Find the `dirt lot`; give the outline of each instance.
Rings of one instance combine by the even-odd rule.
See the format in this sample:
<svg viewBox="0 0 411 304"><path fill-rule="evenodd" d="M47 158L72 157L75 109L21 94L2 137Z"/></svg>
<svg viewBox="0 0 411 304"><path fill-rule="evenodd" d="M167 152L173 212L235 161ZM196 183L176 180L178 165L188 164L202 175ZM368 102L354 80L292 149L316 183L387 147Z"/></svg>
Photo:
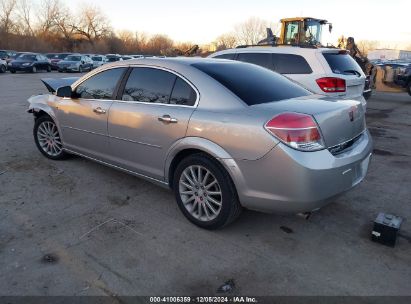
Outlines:
<svg viewBox="0 0 411 304"><path fill-rule="evenodd" d="M308 221L296 216L269 215L248 211L244 212L238 221L223 230L211 232L199 229L188 222L179 211L170 192L139 179L81 158L73 158L64 162L54 162L46 159L37 151L32 138L33 118L26 112L28 96L46 91L39 79L43 77L65 77L61 74L6 74L0 76L0 295L213 295L226 280L233 279L235 283L233 294L258 295L411 295L411 239L401 238L395 249L372 243L369 239L373 220L379 211L391 212L411 220L411 99L408 95L378 94L369 101L367 121L375 142L374 154L366 181L314 215ZM405 220L401 230L411 236L411 222Z"/></svg>

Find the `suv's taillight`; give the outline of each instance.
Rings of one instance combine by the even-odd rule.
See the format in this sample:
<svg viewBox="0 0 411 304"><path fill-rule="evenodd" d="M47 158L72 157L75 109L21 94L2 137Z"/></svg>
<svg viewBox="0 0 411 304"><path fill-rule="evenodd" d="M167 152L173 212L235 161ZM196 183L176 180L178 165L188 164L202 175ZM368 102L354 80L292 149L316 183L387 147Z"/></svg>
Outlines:
<svg viewBox="0 0 411 304"><path fill-rule="evenodd" d="M332 77L325 77L316 80L317 84L318 84L322 91L329 93L341 92L345 92L346 90L346 83L344 79Z"/></svg>
<svg viewBox="0 0 411 304"><path fill-rule="evenodd" d="M312 116L300 113L282 113L273 118L265 124L265 129L286 144L293 148L304 151L313 151L323 149L325 148L319 128Z"/></svg>

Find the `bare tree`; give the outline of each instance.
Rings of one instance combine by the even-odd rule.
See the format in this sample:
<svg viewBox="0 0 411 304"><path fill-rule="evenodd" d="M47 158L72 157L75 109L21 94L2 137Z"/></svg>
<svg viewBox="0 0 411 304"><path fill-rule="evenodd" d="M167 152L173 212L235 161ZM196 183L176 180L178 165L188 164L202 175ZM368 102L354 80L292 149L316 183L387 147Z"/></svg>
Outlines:
<svg viewBox="0 0 411 304"><path fill-rule="evenodd" d="M257 44L261 40L265 38L266 34L266 28L268 24L263 20L256 17L252 17L240 24L235 27L235 33L237 38L237 42L241 44Z"/></svg>
<svg viewBox="0 0 411 304"><path fill-rule="evenodd" d="M40 6L39 14L39 29L40 35L46 36L51 34L50 33L53 29L55 25L56 15L58 15L60 10L61 4L59 0L43 0Z"/></svg>
<svg viewBox="0 0 411 304"><path fill-rule="evenodd" d="M108 19L102 12L99 8L94 6L86 5L81 9L77 23L78 24L72 24L77 34L83 37L93 45L97 40L107 37L111 34L112 30Z"/></svg>
<svg viewBox="0 0 411 304"><path fill-rule="evenodd" d="M34 36L34 33L32 21L32 3L29 1L25 0L21 0L18 2L17 9L17 13L19 21L20 27L20 32L27 36Z"/></svg>
<svg viewBox="0 0 411 304"><path fill-rule="evenodd" d="M225 33L227 34L223 34L216 39L217 47L218 50L221 50L229 48L234 48L237 44L237 38L235 34L236 33Z"/></svg>
<svg viewBox="0 0 411 304"><path fill-rule="evenodd" d="M15 25L13 18L13 15L15 12L17 1L18 0L0 0L0 31L6 33L6 34L10 33Z"/></svg>
<svg viewBox="0 0 411 304"><path fill-rule="evenodd" d="M150 38L147 44L147 51L153 54L165 54L169 49L173 48L174 42L169 38L165 35L157 34Z"/></svg>

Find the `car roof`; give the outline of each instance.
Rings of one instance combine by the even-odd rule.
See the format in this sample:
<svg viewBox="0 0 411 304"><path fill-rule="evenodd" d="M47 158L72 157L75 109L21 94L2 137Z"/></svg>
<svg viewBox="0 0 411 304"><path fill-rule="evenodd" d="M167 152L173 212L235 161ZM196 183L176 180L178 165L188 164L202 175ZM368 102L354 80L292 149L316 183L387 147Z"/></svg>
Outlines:
<svg viewBox="0 0 411 304"><path fill-rule="evenodd" d="M213 53L212 56L233 53L248 53L252 52L271 53L276 53L303 54L323 52L339 51L339 48L314 48L308 47L286 46L253 46L251 47L242 47L224 50Z"/></svg>

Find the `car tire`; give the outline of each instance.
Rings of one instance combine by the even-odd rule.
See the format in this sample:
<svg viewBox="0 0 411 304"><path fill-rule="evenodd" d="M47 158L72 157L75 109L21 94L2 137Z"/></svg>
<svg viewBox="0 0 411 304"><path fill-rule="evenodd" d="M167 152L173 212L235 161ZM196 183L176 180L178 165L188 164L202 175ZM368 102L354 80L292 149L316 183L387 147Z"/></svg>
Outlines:
<svg viewBox="0 0 411 304"><path fill-rule="evenodd" d="M45 156L50 159L55 160L62 160L67 158L68 154L63 150L63 146L61 140L60 134L56 124L50 116L44 115L36 119L33 130L33 134L36 145L40 152Z"/></svg>
<svg viewBox="0 0 411 304"><path fill-rule="evenodd" d="M11 69L10 72L14 74L15 72L16 74L16 70Z"/></svg>
<svg viewBox="0 0 411 304"><path fill-rule="evenodd" d="M407 86L407 91L410 96L411 96L411 82L410 80Z"/></svg>
<svg viewBox="0 0 411 304"><path fill-rule="evenodd" d="M187 219L199 227L211 230L222 228L235 220L240 214L242 210L234 184L224 167L214 159L205 154L193 154L183 159L177 166L174 173L173 184L173 189L178 206Z"/></svg>
<svg viewBox="0 0 411 304"><path fill-rule="evenodd" d="M6 66L2 65L0 65L0 73L5 73L7 69L6 70Z"/></svg>
<svg viewBox="0 0 411 304"><path fill-rule="evenodd" d="M46 72L47 70L47 72L51 72L52 70L51 66L48 65L47 68Z"/></svg>
<svg viewBox="0 0 411 304"><path fill-rule="evenodd" d="M83 73L83 69L82 66L79 66L79 73Z"/></svg>
<svg viewBox="0 0 411 304"><path fill-rule="evenodd" d="M31 69L31 73L36 73L37 71L37 69L34 65Z"/></svg>

